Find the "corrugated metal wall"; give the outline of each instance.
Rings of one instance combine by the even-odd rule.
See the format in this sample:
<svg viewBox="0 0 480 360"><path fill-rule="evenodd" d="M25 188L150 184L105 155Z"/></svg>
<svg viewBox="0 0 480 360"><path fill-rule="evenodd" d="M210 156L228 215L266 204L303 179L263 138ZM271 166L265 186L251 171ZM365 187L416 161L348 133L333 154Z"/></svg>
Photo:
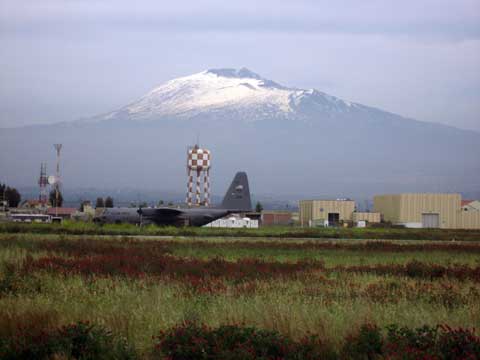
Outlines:
<svg viewBox="0 0 480 360"><path fill-rule="evenodd" d="M381 220L381 214L377 212L354 212L353 215L353 220L354 222L361 221L367 221L370 223L379 223Z"/></svg>
<svg viewBox="0 0 480 360"><path fill-rule="evenodd" d="M461 198L460 194L414 194L407 194L378 195L374 197L374 213L354 213L355 201L322 200L304 200L300 201L300 222L302 226L309 226L310 221L315 222L328 219L328 213L339 213L341 221L358 221L365 220L371 222L375 222L380 221L379 216L383 217L384 220L399 224L417 224L418 228L422 226L422 214L439 214L439 228L480 229L480 211L461 211ZM360 218L363 216L371 217L373 218ZM371 215L378 213L382 215Z"/></svg>
<svg viewBox="0 0 480 360"><path fill-rule="evenodd" d="M312 209L313 201L311 200L301 200L299 203L299 217L300 223L302 227L304 226L308 227L309 226L309 222L312 218Z"/></svg>
<svg viewBox="0 0 480 360"><path fill-rule="evenodd" d="M422 214L439 214L439 224L440 228L456 228L457 212L461 206L461 198L460 194L400 194L400 213L399 222L406 223L422 223Z"/></svg>
<svg viewBox="0 0 480 360"><path fill-rule="evenodd" d="M461 211L461 198L460 194L396 194L394 195L380 195L374 197L374 210L381 213L385 221L402 224L422 224L422 214L439 214L439 228L480 229L480 211Z"/></svg>
<svg viewBox="0 0 480 360"><path fill-rule="evenodd" d="M374 197L374 211L379 212L385 221L397 222L400 217L400 195L378 195Z"/></svg>
<svg viewBox="0 0 480 360"><path fill-rule="evenodd" d="M457 228L468 229L480 229L480 211L462 211L460 210L457 214Z"/></svg>
<svg viewBox="0 0 480 360"><path fill-rule="evenodd" d="M351 221L353 212L355 208L355 204L354 201L346 200L313 200L313 207L312 211L314 220L328 220L328 213L339 213L339 221Z"/></svg>
<svg viewBox="0 0 480 360"><path fill-rule="evenodd" d="M317 222L320 220L328 220L328 213L339 213L339 221L351 221L353 212L355 208L355 202L350 200L301 200L299 204L300 212L300 222L302 226L309 226L310 221Z"/></svg>

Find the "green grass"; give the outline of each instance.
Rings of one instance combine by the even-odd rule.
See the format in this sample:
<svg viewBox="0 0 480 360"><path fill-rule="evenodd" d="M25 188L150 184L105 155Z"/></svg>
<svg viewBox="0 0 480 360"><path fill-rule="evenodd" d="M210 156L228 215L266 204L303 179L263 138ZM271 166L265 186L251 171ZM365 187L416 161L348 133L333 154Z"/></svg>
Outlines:
<svg viewBox="0 0 480 360"><path fill-rule="evenodd" d="M49 234L86 235L124 235L147 236L169 236L208 237L212 236L229 237L264 237L287 238L328 238L351 239L391 239L414 240L439 240L476 241L480 240L480 230L417 229L391 228L311 228L289 227L262 227L258 229L250 229L242 228L234 229L230 228L159 227L153 225L142 227L126 224L107 224L102 226L91 223L66 221L62 224L42 224L0 223L0 233L26 233Z"/></svg>
<svg viewBox="0 0 480 360"><path fill-rule="evenodd" d="M56 313L58 323L68 323L78 320L86 320L105 325L134 343L139 350L145 352L151 345L151 337L163 329L167 329L185 320L193 320L213 326L241 323L279 331L294 338L300 338L309 332L318 333L333 342L338 342L353 328L365 322L374 322L380 325L395 323L405 326L435 325L441 323L447 323L453 326L480 327L480 314L478 308L478 299L471 298L468 302L452 309L439 304L433 304L427 299L410 300L402 297L398 302L376 302L362 296L358 297L345 291L344 284L340 283L333 288L333 294L320 292L311 296L302 295L306 284L291 280L278 285L260 283L258 293L250 295L235 296L231 294L211 295L197 295L189 291L185 286L159 282L145 287L127 280L98 280L93 285L78 277L62 279L44 275L38 279L43 285L41 292L3 297L0 301L1 310L19 314L30 311ZM353 284L359 284L363 289L367 284L383 281L379 276L353 276L348 280ZM397 279L399 286L406 284L409 280ZM471 284L465 284L461 287L466 294Z"/></svg>
<svg viewBox="0 0 480 360"><path fill-rule="evenodd" d="M211 259L217 257L224 258L230 261L235 261L244 258L256 258L270 261L289 262L293 262L306 259L310 260L323 261L327 267L331 267L339 265L363 265L386 264L403 264L415 260L430 263L453 264L453 263L470 265L471 266L480 265L480 255L465 253L461 255L440 251L434 251L426 253L412 252L393 253L389 252L361 253L363 252L344 250L291 250L265 249L261 251L254 249L217 248L205 249L199 249L192 245L191 246L173 247L172 253L177 256L184 257L193 257L205 259Z"/></svg>
<svg viewBox="0 0 480 360"><path fill-rule="evenodd" d="M129 249L158 245L168 250L168 255L177 258L211 259L218 258L234 262L247 258L266 259L272 262L294 262L303 259L324 263L328 269L341 265L405 264L413 260L446 266L462 264L472 267L480 266L480 243L471 243L476 251L422 250L408 250L425 241L394 242L406 247L400 251L366 250L362 247L347 249L317 249L313 245L327 240L269 239L264 236L248 241L234 237L194 239L190 237L158 240L121 237L102 237L23 233L28 228L21 226L22 233L0 233L0 328L9 326L13 323L41 318L60 325L79 320L85 320L104 325L128 339L143 354L147 354L152 345L152 336L186 320L199 322L214 326L240 323L266 329L273 329L297 339L309 333L316 333L340 349L344 336L367 321L383 327L392 323L410 327L426 325L446 324L480 329L480 282L473 280L460 281L448 278L420 278L316 270L255 279L235 278L204 279L207 284L216 284L222 287L198 291L187 278L172 278L147 274L141 278L125 276L89 277L45 271L21 272L22 263L27 257L40 258L51 256L68 257L64 252L65 244L73 246L87 240L94 244L107 245ZM363 240L335 240L343 244L363 244ZM14 264L18 270L12 275L7 264ZM78 229L79 224L65 224L67 229ZM151 229L135 229L142 235ZM132 229L128 227L111 227L110 229ZM56 227L38 227L50 231ZM44 246L46 242L52 245L49 250ZM95 252L84 256L96 256Z"/></svg>

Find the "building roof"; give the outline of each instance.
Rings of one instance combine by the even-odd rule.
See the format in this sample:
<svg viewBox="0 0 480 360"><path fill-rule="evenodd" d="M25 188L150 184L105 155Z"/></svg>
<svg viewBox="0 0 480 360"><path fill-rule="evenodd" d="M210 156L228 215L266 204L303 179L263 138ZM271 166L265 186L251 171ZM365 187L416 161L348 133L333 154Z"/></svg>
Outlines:
<svg viewBox="0 0 480 360"><path fill-rule="evenodd" d="M285 210L262 210L261 213L264 214L291 214L292 212L293 211Z"/></svg>
<svg viewBox="0 0 480 360"><path fill-rule="evenodd" d="M461 205L462 207L469 204L475 200L461 200Z"/></svg>
<svg viewBox="0 0 480 360"><path fill-rule="evenodd" d="M78 211L77 210L76 208L68 208L64 207L54 208L52 207L47 210L47 214L50 215L71 215Z"/></svg>

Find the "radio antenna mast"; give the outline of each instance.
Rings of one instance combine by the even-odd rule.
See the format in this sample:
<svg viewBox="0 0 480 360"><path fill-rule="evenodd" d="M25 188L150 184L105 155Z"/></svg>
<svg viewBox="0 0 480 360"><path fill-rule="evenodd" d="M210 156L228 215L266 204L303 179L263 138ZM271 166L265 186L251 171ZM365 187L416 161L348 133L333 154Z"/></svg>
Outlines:
<svg viewBox="0 0 480 360"><path fill-rule="evenodd" d="M56 215L58 218L58 202L59 198L60 182L61 182L60 177L60 157L62 146L62 144L54 144L54 149L55 147L57 157L56 162L56 181L54 185L55 187L55 195L56 201L55 205L56 211Z"/></svg>

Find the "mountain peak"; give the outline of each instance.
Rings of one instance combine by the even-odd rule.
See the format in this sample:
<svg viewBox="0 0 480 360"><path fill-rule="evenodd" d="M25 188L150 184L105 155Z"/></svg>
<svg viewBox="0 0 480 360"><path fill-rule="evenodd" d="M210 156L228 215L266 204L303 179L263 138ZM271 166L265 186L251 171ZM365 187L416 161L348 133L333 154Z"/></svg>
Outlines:
<svg viewBox="0 0 480 360"><path fill-rule="evenodd" d="M351 111L350 104L334 97L314 90L306 90L286 87L264 77L244 67L239 69L229 68L210 69L199 73L171 80L157 87L138 100L119 110L105 115L104 119L111 119L120 117L129 119L150 120L165 118L202 118L230 119L237 117L249 122L266 119L295 119L300 120L311 119L310 114L323 114L329 117L335 113Z"/></svg>
<svg viewBox="0 0 480 360"><path fill-rule="evenodd" d="M223 78L238 79L257 80L258 85L262 87L269 88L273 88L285 90L293 90L279 84L271 80L267 79L243 66L242 68L238 69L230 68L210 69L204 72L206 74L212 74Z"/></svg>
<svg viewBox="0 0 480 360"><path fill-rule="evenodd" d="M238 70L233 68L230 68L210 69L206 71L207 73L214 74L218 76L230 78L247 78L260 80L263 79L260 75L244 67Z"/></svg>

